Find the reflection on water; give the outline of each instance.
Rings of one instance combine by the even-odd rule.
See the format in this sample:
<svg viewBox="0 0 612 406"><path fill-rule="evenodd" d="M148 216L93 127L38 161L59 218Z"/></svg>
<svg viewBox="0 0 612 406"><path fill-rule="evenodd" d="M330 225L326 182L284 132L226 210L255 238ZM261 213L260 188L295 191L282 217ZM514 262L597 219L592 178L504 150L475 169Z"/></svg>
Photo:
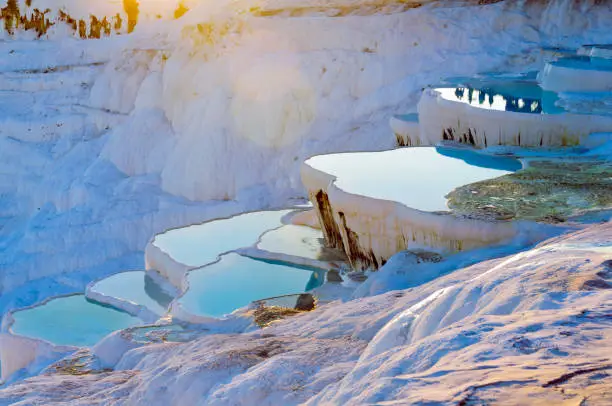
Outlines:
<svg viewBox="0 0 612 406"><path fill-rule="evenodd" d="M509 81L492 82L484 81L480 83L476 82L452 87L441 87L436 89L445 99L465 103L475 107L492 110L534 114L557 114L565 111L554 104L559 98L555 93L542 90L536 82L522 81L513 82Z"/></svg>
<svg viewBox="0 0 612 406"><path fill-rule="evenodd" d="M144 306L155 313L159 315L164 315L172 298L143 271L134 271L119 273L111 276L98 282L92 286L91 291L120 299Z"/></svg>
<svg viewBox="0 0 612 406"><path fill-rule="evenodd" d="M157 283L145 272L144 281L144 291L146 292L147 296L151 298L160 305L163 309L167 309L174 298L173 296L169 294Z"/></svg>
<svg viewBox="0 0 612 406"><path fill-rule="evenodd" d="M228 314L257 300L273 297L306 292L319 286L324 282L324 272L305 267L284 265L278 262L257 260L234 254L224 255L219 262L193 271L188 274L189 290L179 301L185 310L192 314L205 316L218 317Z"/></svg>

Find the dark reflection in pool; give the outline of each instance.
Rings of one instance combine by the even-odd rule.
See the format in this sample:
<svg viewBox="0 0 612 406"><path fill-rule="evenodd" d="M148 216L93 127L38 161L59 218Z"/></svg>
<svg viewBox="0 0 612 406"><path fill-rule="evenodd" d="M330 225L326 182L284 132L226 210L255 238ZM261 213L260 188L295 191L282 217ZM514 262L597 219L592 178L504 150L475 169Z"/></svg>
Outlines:
<svg viewBox="0 0 612 406"><path fill-rule="evenodd" d="M168 308L174 297L166 292L163 288L148 275L145 272L144 281L144 289L147 295L156 302L163 308Z"/></svg>
<svg viewBox="0 0 612 406"><path fill-rule="evenodd" d="M537 83L529 81L502 81L498 82L490 81L474 81L452 87L443 87L435 89L446 99L461 102L476 107L493 110L535 114L557 114L565 111L561 108L555 105L558 97L554 92L544 91Z"/></svg>

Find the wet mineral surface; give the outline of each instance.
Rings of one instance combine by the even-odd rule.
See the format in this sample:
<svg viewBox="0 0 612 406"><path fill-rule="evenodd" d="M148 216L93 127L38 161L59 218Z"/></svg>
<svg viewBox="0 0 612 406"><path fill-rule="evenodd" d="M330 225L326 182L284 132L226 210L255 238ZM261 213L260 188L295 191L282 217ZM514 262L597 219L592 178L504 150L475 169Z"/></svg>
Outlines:
<svg viewBox="0 0 612 406"><path fill-rule="evenodd" d="M516 220L520 219L554 223L565 222L569 217L590 211L607 209L612 206L612 163L595 159L575 158L530 161L527 167L523 170L494 179L490 179L462 186L453 191L447 196L449 206L456 214L479 218L501 220Z"/></svg>

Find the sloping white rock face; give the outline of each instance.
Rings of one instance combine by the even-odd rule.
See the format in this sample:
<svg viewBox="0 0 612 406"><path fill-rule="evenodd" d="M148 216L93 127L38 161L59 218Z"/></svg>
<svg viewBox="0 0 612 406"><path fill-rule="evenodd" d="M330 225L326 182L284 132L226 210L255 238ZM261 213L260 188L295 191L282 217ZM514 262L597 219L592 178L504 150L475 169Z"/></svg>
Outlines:
<svg viewBox="0 0 612 406"><path fill-rule="evenodd" d="M457 403L463 399L495 403L511 398L519 404L538 402L547 403L588 398L595 404L608 404L611 362L606 355L611 351L612 269L609 259L612 247L612 225L607 223L548 241L531 250L475 265L411 288L344 303L334 302L310 313L276 324L262 332L226 335L212 334L189 343L149 345L126 352L117 365L115 371L78 377L50 373L0 390L0 404L25 404L70 401L74 404L108 403L129 404L228 404L261 405L284 404L360 404L387 401ZM60 385L71 387L70 393L60 389Z"/></svg>
<svg viewBox="0 0 612 406"><path fill-rule="evenodd" d="M254 209L261 203L256 201L239 204L235 202L212 202L196 204L160 191L158 176L139 173L129 178L104 157L105 146L112 143L112 130L126 122L127 115L97 108L88 103L91 88L113 52L124 39L118 37L102 41L8 41L0 43L0 206L0 309L4 310L34 304L50 296L83 291L86 285L93 280L126 269L144 269L143 249L151 236L170 227L209 219L216 216L228 216L244 210L250 203ZM158 150L165 147L153 135L141 143L141 149ZM165 119L162 114L151 114L145 123L159 129ZM120 167L140 165L132 160L124 160ZM126 124L140 128L135 120Z"/></svg>

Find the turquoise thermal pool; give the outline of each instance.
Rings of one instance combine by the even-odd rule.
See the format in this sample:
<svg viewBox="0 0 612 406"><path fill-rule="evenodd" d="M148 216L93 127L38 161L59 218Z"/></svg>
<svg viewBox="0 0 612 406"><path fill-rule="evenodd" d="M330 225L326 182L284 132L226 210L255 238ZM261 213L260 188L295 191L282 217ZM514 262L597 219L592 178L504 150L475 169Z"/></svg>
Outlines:
<svg viewBox="0 0 612 406"><path fill-rule="evenodd" d="M342 254L337 250L325 247L322 231L304 226L290 225L286 225L282 227L265 233L258 244L256 248L269 252L322 261L340 261L345 259Z"/></svg>
<svg viewBox="0 0 612 406"><path fill-rule="evenodd" d="M214 220L206 223L170 230L155 237L153 244L169 255L176 261L191 267L199 267L216 261L221 254L241 248L253 245L264 232L282 225L281 220L283 216L291 212L293 210L284 210L282 211L270 211L249 213L226 219Z"/></svg>
<svg viewBox="0 0 612 406"><path fill-rule="evenodd" d="M133 271L120 273L107 278L96 283L91 287L91 291L97 293L141 305L147 308L156 314L160 315L164 315L173 297L168 294L143 271Z"/></svg>
<svg viewBox="0 0 612 406"><path fill-rule="evenodd" d="M559 99L555 92L545 91L534 81L474 81L476 82L443 87L434 88L446 100L467 104L474 107L491 110L536 114L555 114L564 113L563 109L554 104Z"/></svg>
<svg viewBox="0 0 612 406"><path fill-rule="evenodd" d="M94 345L107 335L115 331L141 324L139 319L128 314L111 308L88 301L82 294L53 299L42 305L13 313L14 322L11 329L14 334L44 340L57 345L88 346Z"/></svg>
<svg viewBox="0 0 612 406"><path fill-rule="evenodd" d="M223 256L219 262L192 271L188 274L189 290L178 300L183 309L189 313L200 316L219 317L231 313L237 309L248 305L254 301L267 298L305 292L321 285L324 281L324 273L300 266L290 266L274 262L257 260L241 256L237 254L229 254Z"/></svg>
<svg viewBox="0 0 612 406"><path fill-rule="evenodd" d="M520 161L512 158L483 155L470 149L438 147L415 147L379 152L345 153L316 156L306 161L307 166L336 177L335 185L345 192L380 199L398 202L415 209L430 212L448 210L446 195L457 187L472 183L505 175L522 168Z"/></svg>

